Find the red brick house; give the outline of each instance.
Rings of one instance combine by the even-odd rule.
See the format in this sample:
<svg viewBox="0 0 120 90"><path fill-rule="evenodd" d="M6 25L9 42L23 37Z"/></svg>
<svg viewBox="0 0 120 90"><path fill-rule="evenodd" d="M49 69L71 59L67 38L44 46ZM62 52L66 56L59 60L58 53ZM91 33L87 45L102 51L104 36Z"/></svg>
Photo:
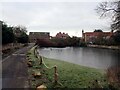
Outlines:
<svg viewBox="0 0 120 90"><path fill-rule="evenodd" d="M67 34L69 33L63 33L65 32L62 33L60 32L56 34L56 38L61 38L66 39L67 37L71 37Z"/></svg>
<svg viewBox="0 0 120 90"><path fill-rule="evenodd" d="M83 29L82 32L82 36L83 40L87 43L94 43L92 42L96 39L102 38L105 39L109 39L113 34L113 32L86 32L84 33Z"/></svg>

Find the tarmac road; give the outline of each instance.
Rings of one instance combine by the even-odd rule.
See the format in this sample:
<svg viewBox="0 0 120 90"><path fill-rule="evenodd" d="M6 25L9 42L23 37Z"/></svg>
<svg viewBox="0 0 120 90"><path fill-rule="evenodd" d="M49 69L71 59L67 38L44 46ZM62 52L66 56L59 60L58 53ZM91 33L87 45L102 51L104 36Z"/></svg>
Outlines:
<svg viewBox="0 0 120 90"><path fill-rule="evenodd" d="M26 58L26 54L29 49L34 45L32 44L29 45L29 46L22 48L17 51L3 60L2 61L0 64L2 64L2 86L3 90L5 89L3 88L13 88L17 90L17 88L29 88L28 74L27 69Z"/></svg>

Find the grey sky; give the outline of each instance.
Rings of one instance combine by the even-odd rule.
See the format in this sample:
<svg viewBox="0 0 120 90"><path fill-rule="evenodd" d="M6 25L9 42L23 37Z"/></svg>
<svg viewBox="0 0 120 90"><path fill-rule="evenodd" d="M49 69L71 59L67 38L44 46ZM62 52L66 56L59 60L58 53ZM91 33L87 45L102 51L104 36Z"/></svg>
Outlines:
<svg viewBox="0 0 120 90"><path fill-rule="evenodd" d="M95 29L102 29L105 31L110 31L110 21L108 18L102 19L100 19L98 14L96 13L94 9L95 9L99 2L56 2L52 1L54 2L2 2L2 9L0 9L0 10L2 13L0 17L4 21L11 25L23 25L27 27L28 32L32 31L33 32L43 32L47 31L51 33L52 37L53 36L58 32L65 32L72 36L74 35L77 36L81 36L81 30L83 29L86 31L92 31Z"/></svg>

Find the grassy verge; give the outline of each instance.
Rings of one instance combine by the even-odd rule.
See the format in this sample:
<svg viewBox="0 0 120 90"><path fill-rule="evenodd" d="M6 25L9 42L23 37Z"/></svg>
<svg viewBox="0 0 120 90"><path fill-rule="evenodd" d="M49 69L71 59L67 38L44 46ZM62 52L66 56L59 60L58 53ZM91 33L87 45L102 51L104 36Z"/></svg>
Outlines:
<svg viewBox="0 0 120 90"><path fill-rule="evenodd" d="M99 88L99 86L105 87L103 88L107 87L107 82L106 78L104 74L104 71L98 69L86 67L70 63L63 61L52 59L47 58L43 57L43 60L45 64L49 67L51 67L55 65L57 66L57 71L59 75L58 76L58 82L62 84L58 84L56 85L52 82L54 82L54 69L52 68L50 69L46 68L44 64L40 65L40 60L34 55L34 51L35 47L33 47L28 53L28 60L31 60L33 66L28 69L30 79L30 83L32 88L35 88L40 85L44 84L48 87L46 88L89 88L87 87L94 88ZM36 72L40 72L41 74L41 76L37 78L36 78L32 75ZM99 81L99 85L97 83L96 85L96 80Z"/></svg>

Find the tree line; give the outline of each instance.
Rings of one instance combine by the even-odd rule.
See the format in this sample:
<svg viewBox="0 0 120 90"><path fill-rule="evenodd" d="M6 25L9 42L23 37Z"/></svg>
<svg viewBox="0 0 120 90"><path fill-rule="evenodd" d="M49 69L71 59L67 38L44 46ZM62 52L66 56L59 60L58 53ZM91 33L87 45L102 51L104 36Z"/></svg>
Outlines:
<svg viewBox="0 0 120 90"><path fill-rule="evenodd" d="M74 46L75 47L82 46L86 46L86 44L81 38L73 36L74 37L60 38L54 37L50 39L37 39L36 45L37 44L41 47L66 47L70 46L68 47Z"/></svg>
<svg viewBox="0 0 120 90"><path fill-rule="evenodd" d="M2 25L2 44L4 45L10 43L28 43L29 39L27 33L26 35L27 32L26 27L22 26L8 26L5 22L1 21L0 22Z"/></svg>

